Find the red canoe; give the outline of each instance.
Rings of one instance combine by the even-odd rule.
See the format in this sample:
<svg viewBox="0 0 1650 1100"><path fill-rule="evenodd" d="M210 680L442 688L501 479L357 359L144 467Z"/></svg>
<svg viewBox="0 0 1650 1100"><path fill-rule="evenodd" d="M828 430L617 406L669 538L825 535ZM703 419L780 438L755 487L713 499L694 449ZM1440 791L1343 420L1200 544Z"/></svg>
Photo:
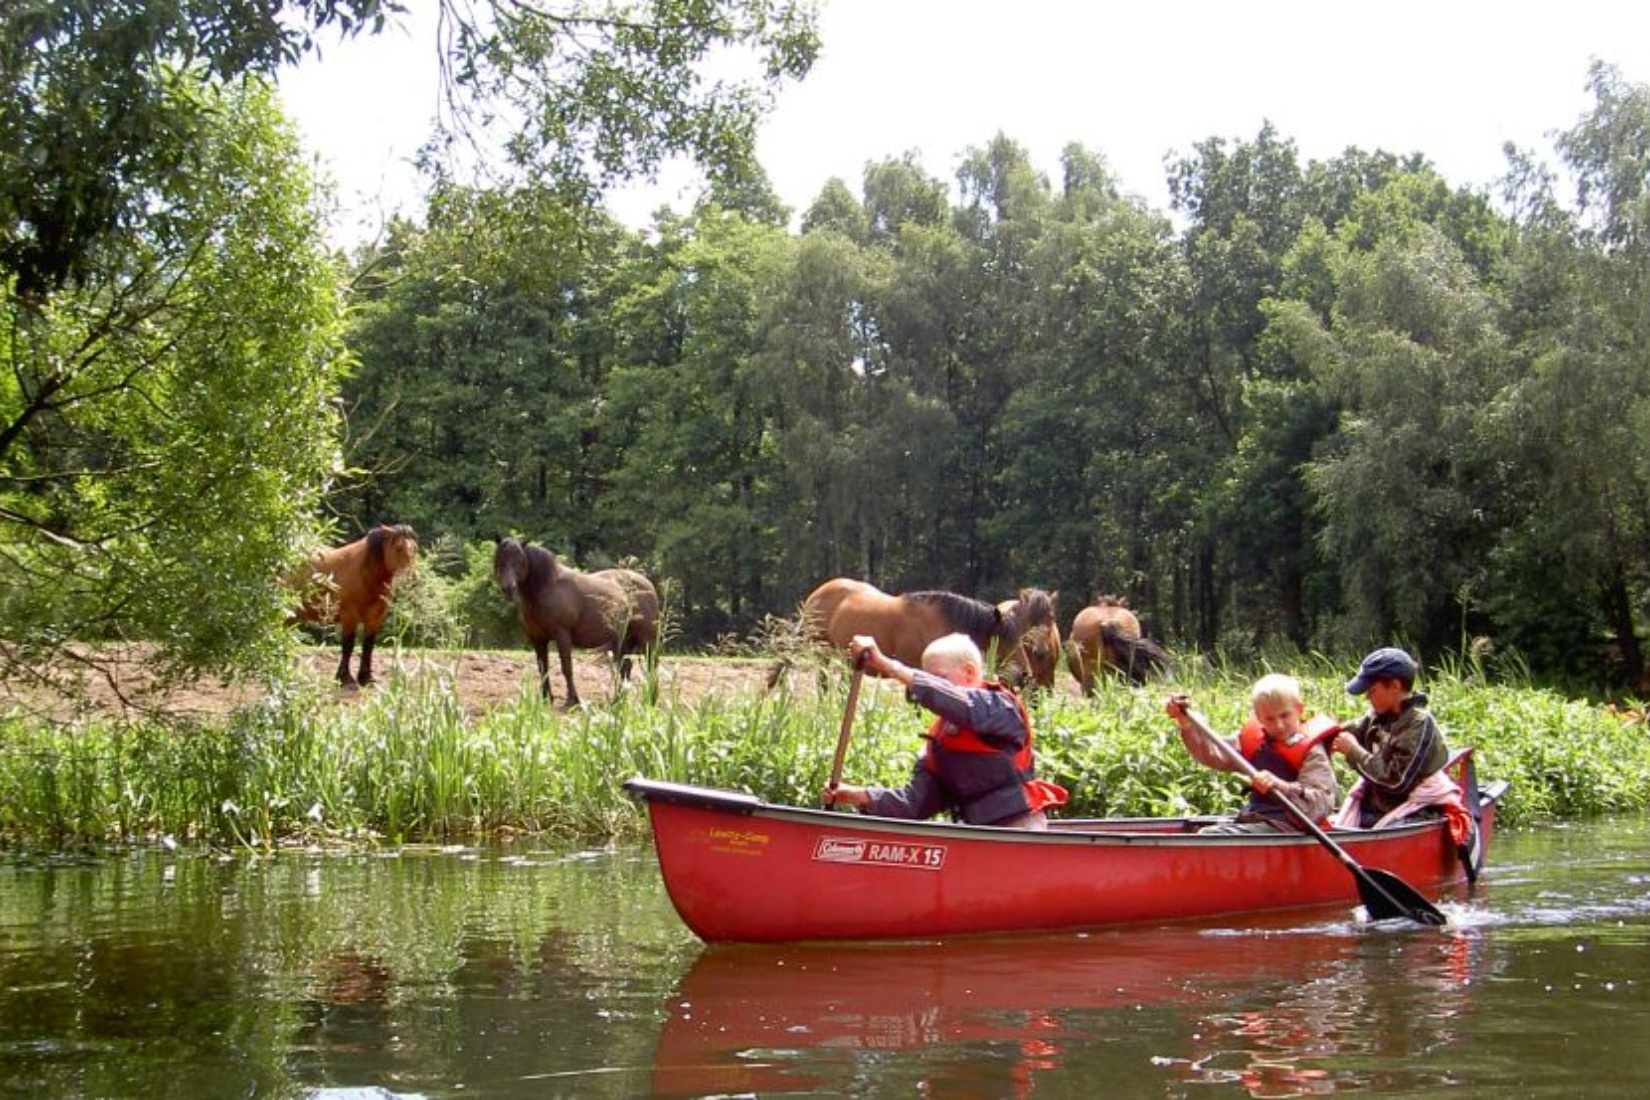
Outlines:
<svg viewBox="0 0 1650 1100"><path fill-rule="evenodd" d="M903 939L1067 930L1296 908L1358 905L1358 881L1327 847L1309 835L1199 834L1210 818L1083 819L1054 822L1046 833L932 821L916 822L770 804L747 794L634 778L625 787L648 804L664 884L678 914L706 942L784 942ZM1386 871L1419 890L1433 892L1466 879L1443 819L1434 818L1373 831L1334 831L1331 837L1361 867ZM1502 782L1479 790L1471 778L1471 751L1459 754L1451 767L1476 802L1484 853L1488 851Z"/></svg>

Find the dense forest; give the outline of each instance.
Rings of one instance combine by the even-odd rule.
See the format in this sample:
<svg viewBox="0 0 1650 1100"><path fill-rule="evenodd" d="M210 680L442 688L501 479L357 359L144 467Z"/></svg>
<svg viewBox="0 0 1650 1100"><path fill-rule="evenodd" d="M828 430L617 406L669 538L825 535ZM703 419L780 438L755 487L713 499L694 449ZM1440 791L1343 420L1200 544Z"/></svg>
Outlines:
<svg viewBox="0 0 1650 1100"><path fill-rule="evenodd" d="M457 131L430 145L428 208L347 258L326 246L323 193L267 80L327 33L373 33L402 6L389 0L299 0L283 5L84 5L54 0L0 16L0 308L0 667L8 676L98 639L153 642L171 674L276 667L294 597L278 581L318 539L350 539L372 522L413 524L432 570L474 573L475 549L497 535L523 535L584 568L631 561L664 582L678 646L752 637L827 577L851 574L892 590L946 588L998 601L1022 585L1058 589L1065 621L1096 594L1124 596L1162 642L1237 656L1406 643L1431 662L1470 650L1585 689L1645 691L1642 639L1650 618L1650 232L1650 92L1601 62L1588 74L1594 105L1543 154L1509 148L1504 186L1487 195L1444 180L1422 155L1356 150L1305 164L1288 135L1212 136L1169 164L1167 211L1122 193L1100 150L1069 146L1050 180L1010 134L984 135L948 181L897 155L825 186L805 211L783 209L751 153L764 96L806 73L819 46L809 12L783 0L645 0L614 21L491 0L510 19L464 21L472 7L442 0L449 93L470 96ZM603 213L602 187L692 154L711 180L703 203L634 232ZM479 120L507 118L517 129L488 135L510 167L496 186L467 183L439 156ZM762 58L756 87L721 88L691 77L707 53L736 47Z"/></svg>
<svg viewBox="0 0 1650 1100"><path fill-rule="evenodd" d="M894 591L942 587L997 600L1028 584L1060 590L1064 618L1102 592L1125 596L1162 640L1241 654L1285 646L1339 652L1396 638L1434 657L1469 646L1519 658L1538 673L1634 685L1650 585L1650 383L1650 93L1601 65L1590 74L1597 107L1556 142L1561 172L1511 149L1504 193L1493 197L1452 186L1420 157L1349 149L1331 161L1302 163L1293 143L1267 126L1247 140L1210 138L1170 166L1171 210L1159 212L1120 192L1101 151L1069 146L1052 181L1008 134L966 151L954 182L934 178L899 156L868 167L855 187L835 179L794 219L756 176L635 233L604 219L576 220L541 189L439 189L422 221L393 224L383 243L357 257L348 343L359 363L343 385L354 483L333 498L356 523L391 520L461 542L519 533L591 568L627 558L669 581L684 642L749 633L830 576L853 575Z"/></svg>

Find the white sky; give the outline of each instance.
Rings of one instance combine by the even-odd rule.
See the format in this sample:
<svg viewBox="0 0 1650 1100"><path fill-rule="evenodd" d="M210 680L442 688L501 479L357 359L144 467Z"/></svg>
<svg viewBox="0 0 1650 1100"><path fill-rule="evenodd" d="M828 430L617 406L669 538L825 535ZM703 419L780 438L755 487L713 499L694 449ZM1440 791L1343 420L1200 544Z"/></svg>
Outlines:
<svg viewBox="0 0 1650 1100"><path fill-rule="evenodd" d="M783 91L759 138L758 155L781 198L800 214L834 175L857 193L865 163L915 150L930 173L950 182L963 152L1004 131L1055 179L1061 148L1074 140L1103 155L1124 189L1167 211L1163 159L1209 137L1252 140L1265 120L1298 145L1303 161L1332 157L1349 147L1426 155L1453 184L1488 188L1504 169L1503 144L1509 140L1552 161L1552 133L1567 128L1593 106L1584 84L1592 58L1611 63L1634 83L1650 82L1650 5L1611 0L1537 4L1522 0L1389 0L1381 5L1328 0L1186 0L1124 4L1091 0L820 0L824 51L808 79ZM336 223L341 243L369 238L390 208L417 213L419 189L410 164L436 108L437 61L427 25L333 46L281 80L284 97L309 146L336 180L344 207ZM609 208L635 227L661 202L685 209L695 195L692 180L678 170L664 184L613 197Z"/></svg>

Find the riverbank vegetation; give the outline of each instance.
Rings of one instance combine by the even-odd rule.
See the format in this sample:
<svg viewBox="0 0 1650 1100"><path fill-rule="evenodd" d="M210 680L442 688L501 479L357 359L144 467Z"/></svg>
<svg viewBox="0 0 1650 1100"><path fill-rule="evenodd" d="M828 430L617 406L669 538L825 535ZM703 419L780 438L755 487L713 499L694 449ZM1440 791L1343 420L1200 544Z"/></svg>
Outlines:
<svg viewBox="0 0 1650 1100"><path fill-rule="evenodd" d="M155 843L234 849L477 841L518 833L556 833L596 840L642 834L646 817L622 786L632 775L747 791L774 802L814 806L828 773L846 697L840 675L821 693L741 690L689 700L669 696L655 674L612 703L560 712L526 688L520 699L472 715L459 705L450 676L410 679L395 671L387 684L349 708L305 688L285 689L214 724L185 729L165 725L49 724L14 718L0 725L0 837L10 846L30 850ZM1567 699L1539 687L1488 683L1479 669L1463 668L1431 676L1428 694L1453 746L1474 746L1481 776L1511 781L1501 820L1510 825L1650 809L1650 735L1642 716ZM1056 691L1035 702L1041 773L1071 789L1067 816L1182 814L1234 810L1244 797L1241 782L1191 763L1161 708L1165 689L1107 681L1091 700ZM868 682L854 720L846 763L850 780L898 785L906 778L925 720L888 685ZM1191 693L1219 730L1236 729L1244 716L1250 672L1207 668L1188 671L1174 687ZM1344 693L1342 664L1318 661L1301 671L1310 708L1349 717L1358 709Z"/></svg>

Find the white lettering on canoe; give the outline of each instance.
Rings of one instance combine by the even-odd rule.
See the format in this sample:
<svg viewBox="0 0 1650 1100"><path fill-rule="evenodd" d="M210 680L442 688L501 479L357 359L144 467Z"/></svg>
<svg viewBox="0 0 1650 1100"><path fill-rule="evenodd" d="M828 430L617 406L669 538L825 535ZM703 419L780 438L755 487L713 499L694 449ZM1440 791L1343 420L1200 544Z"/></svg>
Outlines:
<svg viewBox="0 0 1650 1100"><path fill-rule="evenodd" d="M812 859L823 862L878 865L937 871L942 868L947 850L945 846L878 842L851 838L821 837L816 843Z"/></svg>

